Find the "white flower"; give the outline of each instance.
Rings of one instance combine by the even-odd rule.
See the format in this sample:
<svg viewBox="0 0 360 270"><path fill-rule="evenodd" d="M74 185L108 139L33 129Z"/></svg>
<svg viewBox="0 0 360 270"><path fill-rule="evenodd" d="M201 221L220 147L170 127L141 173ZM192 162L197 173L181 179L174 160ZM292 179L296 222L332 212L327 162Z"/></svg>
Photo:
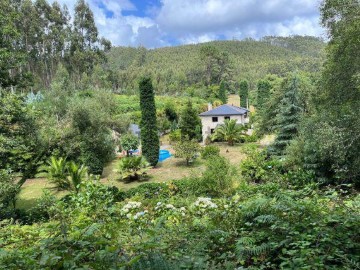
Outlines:
<svg viewBox="0 0 360 270"><path fill-rule="evenodd" d="M176 208L171 204L167 204L166 207L168 209L170 209L175 210Z"/></svg>
<svg viewBox="0 0 360 270"><path fill-rule="evenodd" d="M211 201L211 198L199 197L195 203L192 205L202 208L217 208L217 205Z"/></svg>

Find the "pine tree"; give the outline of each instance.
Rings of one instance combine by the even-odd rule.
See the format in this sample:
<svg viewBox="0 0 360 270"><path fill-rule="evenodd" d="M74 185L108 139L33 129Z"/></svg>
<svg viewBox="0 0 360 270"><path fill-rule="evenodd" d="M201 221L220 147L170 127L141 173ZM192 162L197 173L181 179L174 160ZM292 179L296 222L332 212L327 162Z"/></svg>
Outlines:
<svg viewBox="0 0 360 270"><path fill-rule="evenodd" d="M181 135L183 139L186 138L190 140L195 139L200 139L201 129L201 121L195 108L194 109L190 100L189 100L186 105L186 106L181 113L179 127L181 131Z"/></svg>
<svg viewBox="0 0 360 270"><path fill-rule="evenodd" d="M150 78L145 77L140 80L139 85L140 97L141 119L141 136L142 152L147 161L153 166L157 164L159 156L159 146L160 148L159 139L157 126L156 115L156 110L155 103L153 86Z"/></svg>
<svg viewBox="0 0 360 270"><path fill-rule="evenodd" d="M262 109L266 101L269 99L271 86L270 82L267 80L259 80L257 84L257 108Z"/></svg>
<svg viewBox="0 0 360 270"><path fill-rule="evenodd" d="M247 108L247 102L249 91L249 85L247 80L242 80L240 83L239 88L240 106L240 107Z"/></svg>
<svg viewBox="0 0 360 270"><path fill-rule="evenodd" d="M293 75L286 87L284 96L281 102L280 107L279 113L277 117L278 133L276 138L270 150L272 154L280 156L284 155L285 150L289 143L294 139L298 132L298 127L302 110L300 106L299 95L299 80L297 75Z"/></svg>
<svg viewBox="0 0 360 270"><path fill-rule="evenodd" d="M223 102L221 103L226 104L227 102L227 98L226 83L223 81L221 81L219 91L219 99Z"/></svg>

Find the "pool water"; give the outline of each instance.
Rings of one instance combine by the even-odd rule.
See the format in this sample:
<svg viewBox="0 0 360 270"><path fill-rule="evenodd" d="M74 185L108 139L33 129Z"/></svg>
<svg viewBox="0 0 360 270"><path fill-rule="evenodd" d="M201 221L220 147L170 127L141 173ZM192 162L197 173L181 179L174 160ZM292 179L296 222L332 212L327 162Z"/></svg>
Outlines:
<svg viewBox="0 0 360 270"><path fill-rule="evenodd" d="M159 162L163 161L171 157L171 153L167 150L160 150L159 155Z"/></svg>
<svg viewBox="0 0 360 270"><path fill-rule="evenodd" d="M171 157L171 153L167 150L160 150L159 153L159 162L163 161ZM136 154L140 153L139 152L138 148L137 150L133 150L132 153Z"/></svg>

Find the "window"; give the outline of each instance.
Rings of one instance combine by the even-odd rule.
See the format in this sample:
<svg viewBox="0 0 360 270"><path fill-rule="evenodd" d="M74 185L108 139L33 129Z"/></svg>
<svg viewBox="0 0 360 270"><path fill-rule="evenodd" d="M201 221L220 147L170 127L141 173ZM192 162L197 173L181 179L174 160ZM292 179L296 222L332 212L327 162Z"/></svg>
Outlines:
<svg viewBox="0 0 360 270"><path fill-rule="evenodd" d="M230 120L230 116L225 116L224 119L226 120Z"/></svg>
<svg viewBox="0 0 360 270"><path fill-rule="evenodd" d="M247 118L248 114L246 112L244 115L244 118Z"/></svg>
<svg viewBox="0 0 360 270"><path fill-rule="evenodd" d="M214 132L214 129L211 129L211 134L215 133Z"/></svg>
<svg viewBox="0 0 360 270"><path fill-rule="evenodd" d="M218 122L218 117L212 117L212 122Z"/></svg>

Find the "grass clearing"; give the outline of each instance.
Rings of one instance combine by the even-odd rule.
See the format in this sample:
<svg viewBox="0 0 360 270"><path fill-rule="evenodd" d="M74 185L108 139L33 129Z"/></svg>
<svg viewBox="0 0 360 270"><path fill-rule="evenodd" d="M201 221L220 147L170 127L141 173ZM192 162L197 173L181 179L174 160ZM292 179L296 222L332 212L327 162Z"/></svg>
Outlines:
<svg viewBox="0 0 360 270"><path fill-rule="evenodd" d="M117 159L113 161L104 168L103 174L101 180L102 183L109 186L115 186L122 190L127 190L131 188L136 187L144 183L159 182L164 182L181 179L185 177L192 177L200 176L205 169L205 160L199 158L190 166L186 166L184 160L172 157L162 162L159 162L156 168L150 169L148 172L148 176L145 180L126 182L119 180L119 175L114 171L117 167L118 161ZM21 209L28 209L35 205L38 198L40 198L44 190L47 190L53 193L56 197L60 198L67 194L67 191L57 191L52 183L44 178L36 178L27 180L21 189L21 191L18 196L17 207ZM213 143L220 148L220 154L230 160L230 163L236 166L246 157L242 150L244 144L238 144L234 146L229 146L225 143ZM171 151L172 150L170 146L166 148Z"/></svg>

